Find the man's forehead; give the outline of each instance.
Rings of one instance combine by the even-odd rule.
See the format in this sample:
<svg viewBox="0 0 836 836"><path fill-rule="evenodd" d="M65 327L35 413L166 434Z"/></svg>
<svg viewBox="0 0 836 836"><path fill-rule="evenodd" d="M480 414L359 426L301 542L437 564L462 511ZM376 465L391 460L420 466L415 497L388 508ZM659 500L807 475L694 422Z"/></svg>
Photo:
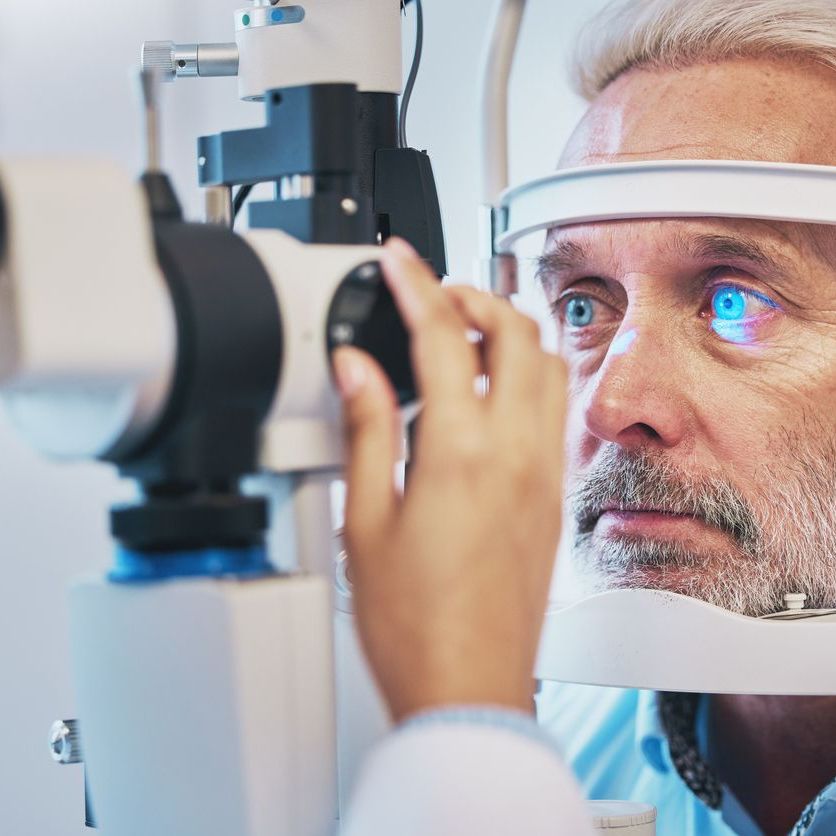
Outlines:
<svg viewBox="0 0 836 836"><path fill-rule="evenodd" d="M836 122L829 117L836 111L836 74L832 69L785 58L742 58L711 64L687 66L677 69L634 69L617 78L594 100L569 141L561 159L560 168L651 160L714 159L836 165ZM667 219L587 223L552 229L548 234L541 269L570 269L592 259L653 259L658 263L663 257L740 261L786 271L804 262L817 261L831 272L836 264L836 228L824 225L724 218Z"/></svg>
<svg viewBox="0 0 836 836"><path fill-rule="evenodd" d="M539 266L541 278L584 269L633 270L656 266L667 268L684 263L700 263L727 264L767 275L777 281L790 281L800 270L814 262L832 272L836 261L831 257L836 233L831 227L810 224L719 218L668 218L600 222L559 227L549 230Z"/></svg>
<svg viewBox="0 0 836 836"><path fill-rule="evenodd" d="M726 218L651 218L597 222L556 227L548 231L544 251L553 255L556 264L562 261L567 264L596 258L618 256L626 252L637 257L668 255L679 257L710 258L718 256L745 257L755 261L768 259L785 260L792 254L802 255L813 225Z"/></svg>
<svg viewBox="0 0 836 836"><path fill-rule="evenodd" d="M717 63L673 69L636 69L614 80L593 102L570 139L559 163L564 168L607 162L622 162L652 159L728 159L836 165L836 122L830 117L836 110L836 74L831 68L785 59L738 59Z"/></svg>

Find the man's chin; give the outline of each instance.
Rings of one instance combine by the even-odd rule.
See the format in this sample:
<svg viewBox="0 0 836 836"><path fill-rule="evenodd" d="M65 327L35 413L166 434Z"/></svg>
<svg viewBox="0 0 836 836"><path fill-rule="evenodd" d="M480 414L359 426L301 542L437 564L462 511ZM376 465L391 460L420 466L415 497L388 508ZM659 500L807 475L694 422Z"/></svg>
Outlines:
<svg viewBox="0 0 836 836"><path fill-rule="evenodd" d="M648 589L671 592L705 601L738 612L742 611L734 595L729 596L729 581L734 578L741 583L752 567L750 562L740 553L717 550L692 542L636 538L607 539L595 537L587 537L576 544L575 557L581 575L590 591L603 591L615 589Z"/></svg>
<svg viewBox="0 0 836 836"><path fill-rule="evenodd" d="M598 590L617 589L647 589L670 592L710 601L713 597L711 579L701 570L664 566L637 565L622 569L615 573L599 574L597 584Z"/></svg>

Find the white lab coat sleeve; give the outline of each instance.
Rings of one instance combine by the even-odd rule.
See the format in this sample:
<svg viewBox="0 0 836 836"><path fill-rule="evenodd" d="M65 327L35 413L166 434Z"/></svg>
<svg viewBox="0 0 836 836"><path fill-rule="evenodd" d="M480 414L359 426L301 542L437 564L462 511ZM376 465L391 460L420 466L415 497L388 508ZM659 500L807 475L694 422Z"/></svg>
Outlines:
<svg viewBox="0 0 836 836"><path fill-rule="evenodd" d="M362 768L341 833L345 836L544 836L591 836L593 830L579 788L557 751L530 717L515 712L456 709L426 714L392 732L372 750Z"/></svg>

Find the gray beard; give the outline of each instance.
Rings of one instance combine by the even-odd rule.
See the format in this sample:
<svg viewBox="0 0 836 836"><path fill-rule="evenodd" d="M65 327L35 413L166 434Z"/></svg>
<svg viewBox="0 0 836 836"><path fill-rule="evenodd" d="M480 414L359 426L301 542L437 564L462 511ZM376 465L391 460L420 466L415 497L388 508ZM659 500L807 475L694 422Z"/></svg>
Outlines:
<svg viewBox="0 0 836 836"><path fill-rule="evenodd" d="M612 444L592 468L575 486L569 497L575 524L574 563L586 591L648 586L645 569L652 568L656 579L651 586L695 597L737 613L760 616L784 609L783 595L791 591L807 594L807 608L836 608L836 450L833 445L803 446L798 437L784 430L780 439L780 457L763 469L757 494L749 504L731 482L718 474L696 476L682 472L659 454L645 449L628 452ZM728 534L732 544L727 550L693 551L681 542L623 537L599 538L592 531L604 502L624 508L646 505L668 513L690 515ZM778 469L777 461L787 462L785 470Z"/></svg>

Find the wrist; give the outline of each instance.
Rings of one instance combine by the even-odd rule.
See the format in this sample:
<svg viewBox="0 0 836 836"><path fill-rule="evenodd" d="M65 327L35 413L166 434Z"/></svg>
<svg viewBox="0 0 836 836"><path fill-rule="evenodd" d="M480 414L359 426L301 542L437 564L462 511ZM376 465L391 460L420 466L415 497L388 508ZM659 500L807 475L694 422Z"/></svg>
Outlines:
<svg viewBox="0 0 836 836"><path fill-rule="evenodd" d="M560 751L554 739L537 723L536 719L530 712L488 704L462 705L448 705L448 706L415 714L398 724L395 730L396 734L431 726L455 726L459 727L478 726L513 734L519 737L524 737L543 745L560 757Z"/></svg>
<svg viewBox="0 0 836 836"><path fill-rule="evenodd" d="M527 688L492 687L476 684L466 686L426 688L417 687L415 683L410 683L405 687L385 692L391 715L395 723L409 722L413 718L432 713L449 710L453 707L464 706L511 712L533 718L535 713L534 690L534 680L530 680Z"/></svg>

